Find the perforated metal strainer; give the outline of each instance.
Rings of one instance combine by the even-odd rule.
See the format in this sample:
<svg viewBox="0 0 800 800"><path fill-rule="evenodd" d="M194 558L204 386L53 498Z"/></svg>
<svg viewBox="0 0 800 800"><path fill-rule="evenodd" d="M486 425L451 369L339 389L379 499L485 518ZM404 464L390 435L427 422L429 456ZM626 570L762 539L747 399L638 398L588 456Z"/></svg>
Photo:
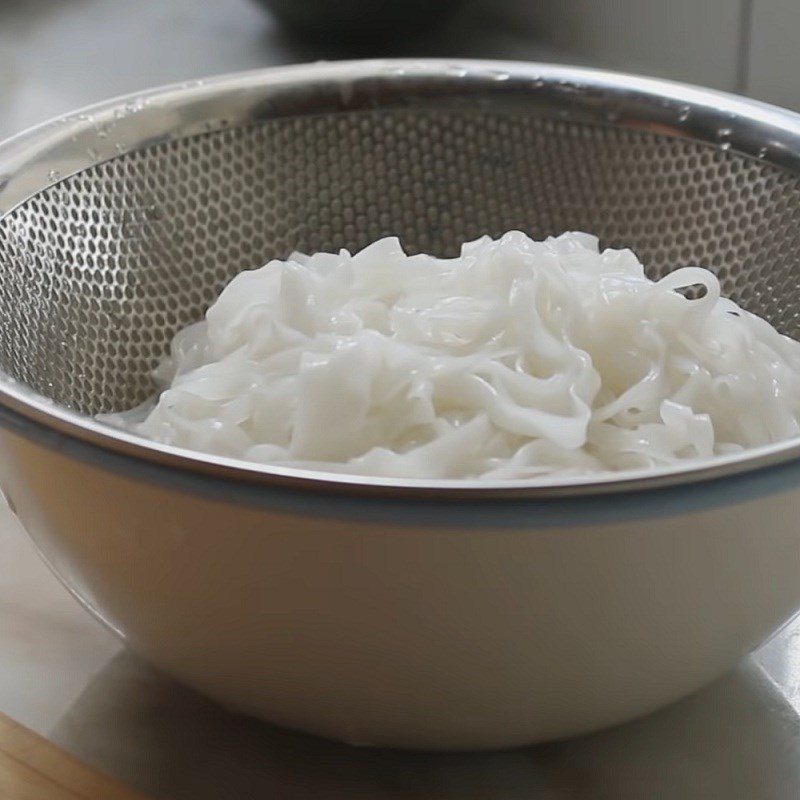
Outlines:
<svg viewBox="0 0 800 800"><path fill-rule="evenodd" d="M463 240L518 228L538 237L576 228L597 233L605 245L633 247L655 277L682 265L699 264L717 271L724 292L792 336L799 333L800 194L797 117L762 105L683 86L592 71L519 64L394 61L307 66L239 75L143 93L66 117L21 136L0 148L0 369L24 387L66 409L85 415L130 407L155 391L150 374L175 331L198 318L233 274L292 251L361 247L383 235L399 235L409 250L452 255ZM117 451L128 447L83 416L64 415L59 424L32 394L6 386L0 399L15 411Z"/></svg>

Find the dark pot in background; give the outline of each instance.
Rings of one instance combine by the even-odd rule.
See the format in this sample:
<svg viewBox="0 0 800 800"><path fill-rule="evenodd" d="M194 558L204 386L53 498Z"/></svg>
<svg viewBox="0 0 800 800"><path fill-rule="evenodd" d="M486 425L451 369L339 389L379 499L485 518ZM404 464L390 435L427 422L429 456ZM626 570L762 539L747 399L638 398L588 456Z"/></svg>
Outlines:
<svg viewBox="0 0 800 800"><path fill-rule="evenodd" d="M257 0L267 8L290 30L297 35L322 43L332 48L357 46L368 47L372 44L390 45L402 37L426 32L440 25L461 4L462 0Z"/></svg>

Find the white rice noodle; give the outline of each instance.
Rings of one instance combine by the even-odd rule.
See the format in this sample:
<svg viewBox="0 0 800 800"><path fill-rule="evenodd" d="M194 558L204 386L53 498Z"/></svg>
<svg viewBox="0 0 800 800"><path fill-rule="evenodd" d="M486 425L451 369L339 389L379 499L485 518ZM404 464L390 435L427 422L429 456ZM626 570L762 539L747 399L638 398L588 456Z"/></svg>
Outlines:
<svg viewBox="0 0 800 800"><path fill-rule="evenodd" d="M157 374L167 387L153 405L103 419L161 442L262 463L365 475L431 479L474 477L520 479L661 466L714 457L798 435L800 414L800 345L721 296L718 281L710 271L689 266L653 283L631 250L599 250L595 237L575 232L538 242L517 231L495 240L486 237L464 245L459 258L439 259L426 255L406 256L397 238L385 238L356 253L294 255L233 278L202 321L179 333ZM701 286L700 299L689 299L678 290Z"/></svg>

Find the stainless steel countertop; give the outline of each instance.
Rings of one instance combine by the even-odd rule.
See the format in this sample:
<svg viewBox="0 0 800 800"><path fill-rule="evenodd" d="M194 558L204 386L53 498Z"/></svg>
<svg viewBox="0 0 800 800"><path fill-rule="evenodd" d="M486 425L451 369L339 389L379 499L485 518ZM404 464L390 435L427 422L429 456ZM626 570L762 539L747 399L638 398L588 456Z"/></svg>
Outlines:
<svg viewBox="0 0 800 800"><path fill-rule="evenodd" d="M537 748L485 755L429 755L360 750L277 729L229 713L150 670L86 615L42 564L9 511L0 506L0 709L86 760L157 797L183 799L273 797L285 800L368 798L519 800L526 798L689 800L784 800L800 796L800 623L795 623L727 677L702 692L648 718L594 736ZM135 2L131 0L0 0L0 138L87 103L149 86L233 70L331 57L291 41L258 6L245 0ZM575 61L570 56L522 34L492 15L490 2L486 9L470 8L437 39L419 40L392 54L479 56Z"/></svg>

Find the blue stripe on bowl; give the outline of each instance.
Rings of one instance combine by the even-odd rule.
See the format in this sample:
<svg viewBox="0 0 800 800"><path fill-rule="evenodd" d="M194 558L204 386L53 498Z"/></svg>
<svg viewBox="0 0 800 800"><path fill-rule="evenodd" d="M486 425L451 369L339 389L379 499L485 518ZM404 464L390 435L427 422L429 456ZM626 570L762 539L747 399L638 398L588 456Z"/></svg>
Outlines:
<svg viewBox="0 0 800 800"><path fill-rule="evenodd" d="M460 530L544 528L593 525L685 515L760 499L796 490L800 485L800 459L751 471L674 486L562 498L484 498L479 500L396 497L339 493L231 481L151 463L113 452L59 433L0 406L0 425L26 438L66 456L124 476L223 502L230 502L309 518L347 520L397 527L416 528L430 527ZM798 522L800 526L800 496L798 502Z"/></svg>

